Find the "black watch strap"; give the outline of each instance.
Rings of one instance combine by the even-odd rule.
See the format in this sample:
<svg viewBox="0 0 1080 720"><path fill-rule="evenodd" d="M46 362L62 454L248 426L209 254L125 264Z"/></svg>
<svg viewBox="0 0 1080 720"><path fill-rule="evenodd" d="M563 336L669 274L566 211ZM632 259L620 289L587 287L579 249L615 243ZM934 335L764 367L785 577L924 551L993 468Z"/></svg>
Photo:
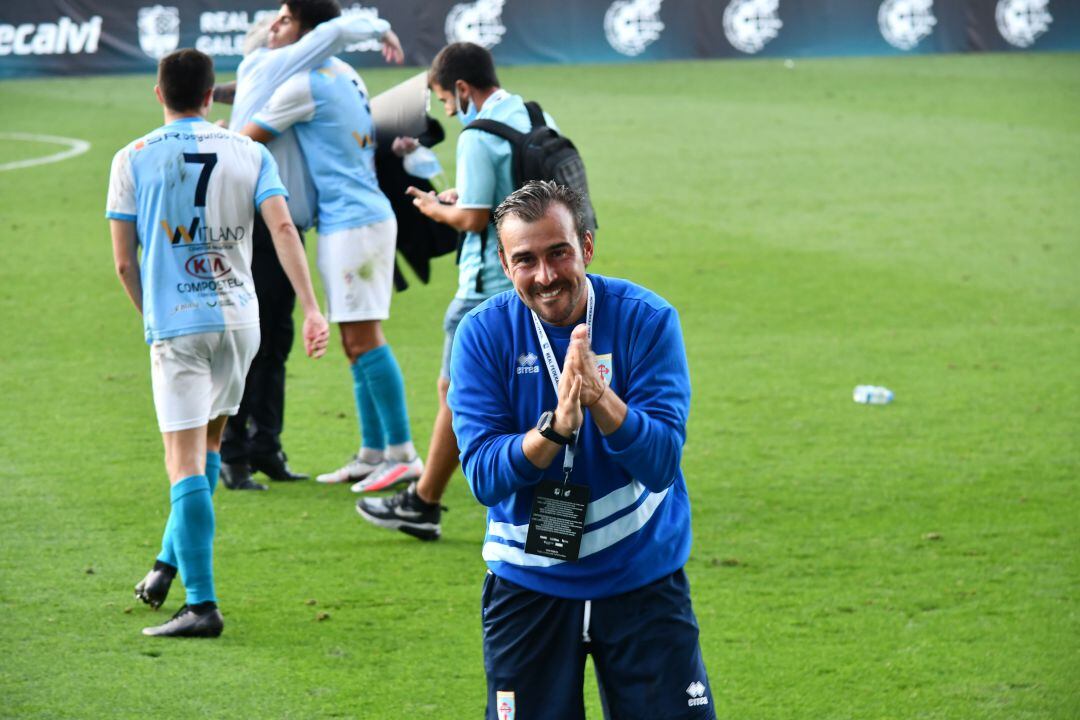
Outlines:
<svg viewBox="0 0 1080 720"><path fill-rule="evenodd" d="M575 439L573 435L569 436L562 435L553 428L555 417L554 411L545 411L540 417L537 423L536 427L541 436L553 442L563 445L572 445Z"/></svg>

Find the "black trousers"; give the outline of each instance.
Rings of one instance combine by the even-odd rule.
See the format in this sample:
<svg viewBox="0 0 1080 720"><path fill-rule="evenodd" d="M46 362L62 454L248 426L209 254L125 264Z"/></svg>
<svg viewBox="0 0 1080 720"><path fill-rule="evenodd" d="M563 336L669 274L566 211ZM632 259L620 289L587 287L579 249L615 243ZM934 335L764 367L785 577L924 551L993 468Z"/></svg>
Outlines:
<svg viewBox="0 0 1080 720"><path fill-rule="evenodd" d="M295 293L277 258L269 231L261 217L256 213L253 235L252 273L259 304L261 345L249 369L238 414L228 420L224 433L221 453L223 462L233 464L248 461L252 456L269 455L281 450L280 436L283 428L285 383L285 365L293 343L294 327L292 316L295 305Z"/></svg>

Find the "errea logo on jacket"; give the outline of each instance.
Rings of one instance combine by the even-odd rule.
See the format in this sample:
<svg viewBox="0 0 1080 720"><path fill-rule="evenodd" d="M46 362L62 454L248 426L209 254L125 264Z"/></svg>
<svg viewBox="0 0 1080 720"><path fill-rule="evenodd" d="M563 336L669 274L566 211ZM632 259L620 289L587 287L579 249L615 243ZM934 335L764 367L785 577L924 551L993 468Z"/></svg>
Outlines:
<svg viewBox="0 0 1080 720"><path fill-rule="evenodd" d="M524 353L518 356L516 372L518 375L527 374L535 374L541 372L537 362L537 355L531 353Z"/></svg>

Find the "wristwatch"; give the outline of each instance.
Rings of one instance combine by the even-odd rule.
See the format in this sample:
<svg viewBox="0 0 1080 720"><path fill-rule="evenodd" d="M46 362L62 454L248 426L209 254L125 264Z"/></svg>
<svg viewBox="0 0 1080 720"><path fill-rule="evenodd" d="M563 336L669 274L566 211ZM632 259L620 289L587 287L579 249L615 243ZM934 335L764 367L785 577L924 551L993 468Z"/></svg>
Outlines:
<svg viewBox="0 0 1080 720"><path fill-rule="evenodd" d="M537 423L536 428L541 436L553 442L563 445L571 445L575 442L575 437L573 433L569 436L562 435L554 429L554 425L555 415L554 411L545 411L540 417Z"/></svg>

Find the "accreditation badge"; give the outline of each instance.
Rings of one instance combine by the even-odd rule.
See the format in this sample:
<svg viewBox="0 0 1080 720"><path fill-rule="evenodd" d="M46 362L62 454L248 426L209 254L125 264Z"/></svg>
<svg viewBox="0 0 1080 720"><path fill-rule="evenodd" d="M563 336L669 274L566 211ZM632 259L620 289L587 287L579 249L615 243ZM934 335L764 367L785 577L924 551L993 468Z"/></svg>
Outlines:
<svg viewBox="0 0 1080 720"><path fill-rule="evenodd" d="M612 356L611 352L606 354L596 356L597 364L597 369L605 383L606 386L610 386L613 369L612 362Z"/></svg>
<svg viewBox="0 0 1080 720"><path fill-rule="evenodd" d="M579 555L590 491L589 486L549 481L540 481L536 488L524 550L527 553L576 563Z"/></svg>

